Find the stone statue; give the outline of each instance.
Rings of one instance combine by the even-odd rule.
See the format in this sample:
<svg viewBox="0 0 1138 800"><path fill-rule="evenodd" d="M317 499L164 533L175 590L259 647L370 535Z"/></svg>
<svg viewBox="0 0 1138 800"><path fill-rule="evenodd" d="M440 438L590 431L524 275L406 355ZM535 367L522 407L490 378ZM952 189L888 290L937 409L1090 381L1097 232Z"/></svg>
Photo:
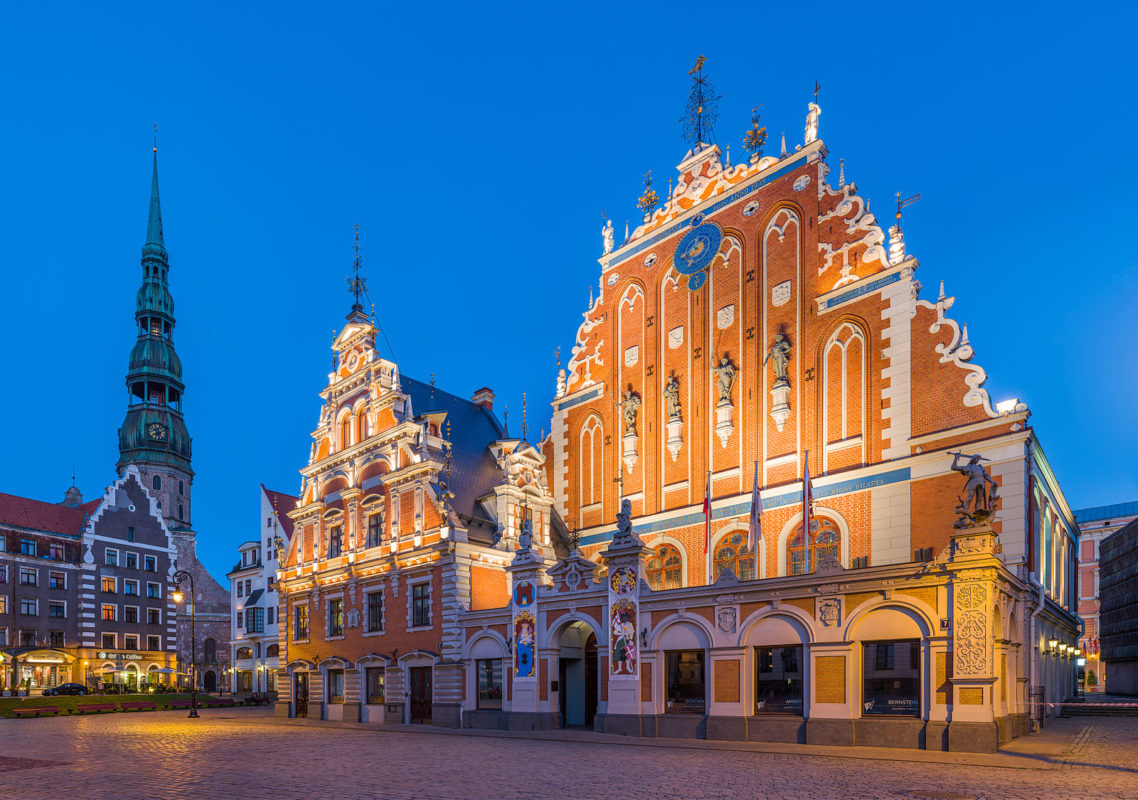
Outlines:
<svg viewBox="0 0 1138 800"><path fill-rule="evenodd" d="M630 389L625 391L623 401L621 405L621 411L625 427L625 436L637 436L636 421L636 416L641 403L640 397L636 394Z"/></svg>
<svg viewBox="0 0 1138 800"><path fill-rule="evenodd" d="M716 382L718 393L718 404L730 404L731 398L731 392L737 372L736 368L731 361L729 357L725 355L721 359L720 363L712 370L716 376Z"/></svg>
<svg viewBox="0 0 1138 800"><path fill-rule="evenodd" d="M522 523L521 530L518 540L518 552L530 552L532 545L532 524L530 519L524 519Z"/></svg>
<svg viewBox="0 0 1138 800"><path fill-rule="evenodd" d="M958 451L949 454L953 455L952 469L966 476L966 483L958 505L955 510L959 517L954 527L959 528L972 527L986 522L993 512L995 504L999 499L997 493L998 486L980 462L986 459L979 455L966 455ZM968 463L963 465L959 464L960 458L968 458ZM987 489L990 483L992 490Z"/></svg>
<svg viewBox="0 0 1138 800"><path fill-rule="evenodd" d="M808 104L808 114L806 119L805 134L805 144L809 144L815 141L818 137L818 124L821 113L820 108L814 101Z"/></svg>
<svg viewBox="0 0 1138 800"><path fill-rule="evenodd" d="M777 333L774 342L764 359L764 367L768 361L773 361L776 383L788 383L787 377L791 346L782 333Z"/></svg>
<svg viewBox="0 0 1138 800"><path fill-rule="evenodd" d="M564 368L558 370L556 386L556 397L559 398L565 394L567 383L567 376Z"/></svg>
<svg viewBox="0 0 1138 800"><path fill-rule="evenodd" d="M665 385L663 390L663 394L665 401L668 421L681 419L681 410L679 400L679 386L677 378L673 374Z"/></svg>
<svg viewBox="0 0 1138 800"><path fill-rule="evenodd" d="M617 529L612 538L612 543L617 545L640 544L641 541L633 529L631 518L631 501L627 498L623 498L621 504L621 508L617 515Z"/></svg>
<svg viewBox="0 0 1138 800"><path fill-rule="evenodd" d="M611 220L606 220L606 225L602 228L603 246L603 254L608 254L613 251L614 243L614 234L612 222Z"/></svg>

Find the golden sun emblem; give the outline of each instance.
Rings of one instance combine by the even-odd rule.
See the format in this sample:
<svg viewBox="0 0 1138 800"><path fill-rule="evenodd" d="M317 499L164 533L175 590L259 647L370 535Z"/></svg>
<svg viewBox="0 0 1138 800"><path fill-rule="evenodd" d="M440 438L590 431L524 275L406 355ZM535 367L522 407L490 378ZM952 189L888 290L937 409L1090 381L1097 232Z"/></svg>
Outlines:
<svg viewBox="0 0 1138 800"><path fill-rule="evenodd" d="M705 249L707 245L703 239L697 239L680 257L689 265L696 261Z"/></svg>

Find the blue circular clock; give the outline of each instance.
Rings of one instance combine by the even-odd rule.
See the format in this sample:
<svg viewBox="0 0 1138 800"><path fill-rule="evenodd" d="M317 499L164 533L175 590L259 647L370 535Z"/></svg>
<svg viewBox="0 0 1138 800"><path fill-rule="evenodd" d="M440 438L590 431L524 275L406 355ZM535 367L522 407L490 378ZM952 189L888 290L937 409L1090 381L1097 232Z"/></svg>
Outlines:
<svg viewBox="0 0 1138 800"><path fill-rule="evenodd" d="M722 230L713 223L705 223L689 231L681 240L675 252L674 264L677 271L686 275L690 275L700 271L710 263L718 252L722 239Z"/></svg>
<svg viewBox="0 0 1138 800"><path fill-rule="evenodd" d="M694 292L701 288L706 281L707 275L705 272L701 271L691 275L688 279L688 289Z"/></svg>

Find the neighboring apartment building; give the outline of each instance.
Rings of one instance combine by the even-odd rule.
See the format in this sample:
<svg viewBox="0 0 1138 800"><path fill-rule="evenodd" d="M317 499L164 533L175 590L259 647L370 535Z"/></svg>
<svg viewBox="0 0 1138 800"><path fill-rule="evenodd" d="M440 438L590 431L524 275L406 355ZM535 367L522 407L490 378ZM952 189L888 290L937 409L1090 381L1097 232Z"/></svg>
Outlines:
<svg viewBox="0 0 1138 800"><path fill-rule="evenodd" d="M280 650L276 576L279 556L284 555L292 536L293 522L286 512L296 509L297 497L265 489L263 483L260 488L260 519L264 521L259 538L245 542L239 548L240 558L237 564L229 573L232 628L231 635L232 689L237 692L275 692Z"/></svg>
<svg viewBox="0 0 1138 800"><path fill-rule="evenodd" d="M1138 520L1134 520L1102 541L1100 560L1101 570L1101 657L1107 668L1106 690L1112 694L1138 696Z"/></svg>
<svg viewBox="0 0 1138 800"><path fill-rule="evenodd" d="M1082 681L1086 692L1097 693L1105 692L1108 678L1101 654L1100 625L1100 550L1103 540L1138 517L1138 501L1128 502L1084 509L1074 512L1080 531L1078 565L1078 612L1084 622L1084 631L1079 643L1085 662L1084 673Z"/></svg>
<svg viewBox="0 0 1138 800"><path fill-rule="evenodd" d="M176 610L171 602L169 576L175 549L156 502L139 482L139 471L132 466L97 500L84 503L78 489L71 487L63 504L52 504L9 495L0 495L0 664L0 683L5 689L25 685L34 690L72 681L90 685L123 684L138 688L149 683L172 683L169 672L175 665Z"/></svg>

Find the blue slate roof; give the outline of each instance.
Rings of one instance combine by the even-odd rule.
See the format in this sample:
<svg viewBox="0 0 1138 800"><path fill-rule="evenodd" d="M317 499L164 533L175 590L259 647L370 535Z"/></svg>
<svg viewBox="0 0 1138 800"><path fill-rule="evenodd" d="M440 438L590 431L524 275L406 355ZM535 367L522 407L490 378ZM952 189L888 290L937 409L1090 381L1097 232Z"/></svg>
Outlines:
<svg viewBox="0 0 1138 800"><path fill-rule="evenodd" d="M434 412L445 412L447 417L441 434L445 435L446 422L450 423L450 440L452 444L453 463L450 480L450 490L455 495L450 506L467 528L471 540L493 543L496 532L494 524L488 522L486 512L479 508L478 499L491 492L504 478L488 446L502 437L503 431L496 417L489 411L471 401L402 374L400 380L402 389L410 397L413 415L420 416Z"/></svg>
<svg viewBox="0 0 1138 800"><path fill-rule="evenodd" d="M1083 509L1074 511L1076 521L1080 523L1092 521L1138 516L1138 501L1120 503Z"/></svg>

